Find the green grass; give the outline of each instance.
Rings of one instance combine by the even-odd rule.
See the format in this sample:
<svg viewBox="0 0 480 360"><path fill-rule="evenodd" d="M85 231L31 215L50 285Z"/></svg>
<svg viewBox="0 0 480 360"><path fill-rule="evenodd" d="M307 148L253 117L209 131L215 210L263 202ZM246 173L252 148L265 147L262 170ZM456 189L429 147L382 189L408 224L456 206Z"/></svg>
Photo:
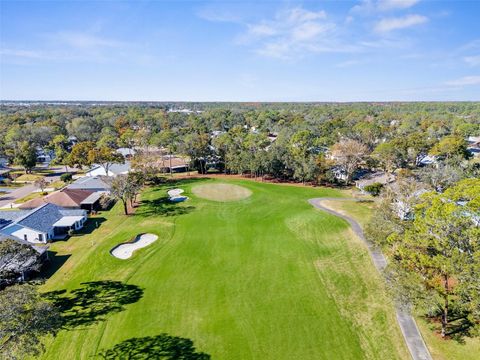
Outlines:
<svg viewBox="0 0 480 360"><path fill-rule="evenodd" d="M66 183L60 180L58 180L56 181L50 182L47 187L49 188L60 189L64 187L65 187Z"/></svg>
<svg viewBox="0 0 480 360"><path fill-rule="evenodd" d="M364 226L369 220L372 215L372 210L374 209L375 203L372 201L366 200L361 202L353 201L324 201L323 204L328 207L333 209L343 214L346 214L354 218L360 225Z"/></svg>
<svg viewBox="0 0 480 360"><path fill-rule="evenodd" d="M244 186L253 192L249 198L235 202L216 202L195 197L190 190L193 184L219 181L180 182L174 186L184 188L190 199L184 203L172 205L164 202L167 187L147 190L142 196L143 204L133 216L124 217L119 203L110 211L97 216L106 219L94 232L52 244L51 250L58 252L53 264L60 267L43 287L44 291L78 289L85 281L118 280L144 289L140 300L123 306L122 311L105 313L100 321L89 321L62 331L54 338L47 339L45 359L92 359L101 351L133 337L155 336L162 333L191 339L198 350L208 353L215 359L409 359L408 354L396 322L392 305L387 299L380 277L375 270L364 246L351 235L345 222L313 208L306 200L313 197L342 196L339 191L277 185L238 180L228 183ZM109 254L111 248L144 232L158 234L159 240L147 247L136 251L130 260L118 260ZM101 295L89 294L88 306L102 308Z"/></svg>
<svg viewBox="0 0 480 360"><path fill-rule="evenodd" d="M45 196L45 194L49 194L47 193L37 192L33 192L28 195L22 198L20 198L14 201L15 204L22 204L30 200L38 198Z"/></svg>
<svg viewBox="0 0 480 360"><path fill-rule="evenodd" d="M34 182L45 177L44 175L36 174L23 174L21 175L14 180L17 182Z"/></svg>

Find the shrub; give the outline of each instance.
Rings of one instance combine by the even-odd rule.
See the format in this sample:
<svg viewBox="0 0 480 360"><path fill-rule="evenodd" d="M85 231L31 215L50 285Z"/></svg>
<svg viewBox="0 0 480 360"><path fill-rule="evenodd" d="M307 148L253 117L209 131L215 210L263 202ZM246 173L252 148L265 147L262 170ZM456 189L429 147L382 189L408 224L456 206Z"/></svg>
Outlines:
<svg viewBox="0 0 480 360"><path fill-rule="evenodd" d="M70 173L65 173L60 176L60 180L66 183L71 181L72 179L72 174Z"/></svg>
<svg viewBox="0 0 480 360"><path fill-rule="evenodd" d="M362 189L367 192L373 196L378 196L380 193L383 187L383 184L377 182L370 185L367 185Z"/></svg>

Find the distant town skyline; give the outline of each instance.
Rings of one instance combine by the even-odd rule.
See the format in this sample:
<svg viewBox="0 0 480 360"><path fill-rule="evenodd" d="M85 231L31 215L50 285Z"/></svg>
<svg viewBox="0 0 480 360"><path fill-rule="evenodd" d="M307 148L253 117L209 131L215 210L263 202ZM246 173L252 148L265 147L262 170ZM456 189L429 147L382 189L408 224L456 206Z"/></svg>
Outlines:
<svg viewBox="0 0 480 360"><path fill-rule="evenodd" d="M221 1L0 1L0 100L144 101L374 101L480 101L480 1L365 0L355 1L259 1L253 2Z"/></svg>

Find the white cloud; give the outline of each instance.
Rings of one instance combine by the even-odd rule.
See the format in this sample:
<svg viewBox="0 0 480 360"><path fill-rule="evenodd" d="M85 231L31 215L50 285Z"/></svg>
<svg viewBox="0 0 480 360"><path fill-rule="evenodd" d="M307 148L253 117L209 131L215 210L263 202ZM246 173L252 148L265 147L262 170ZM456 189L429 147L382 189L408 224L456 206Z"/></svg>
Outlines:
<svg viewBox="0 0 480 360"><path fill-rule="evenodd" d="M480 55L477 55L473 56L468 56L464 57L464 60L468 65L473 66L480 66Z"/></svg>
<svg viewBox="0 0 480 360"><path fill-rule="evenodd" d="M82 61L100 63L107 63L127 60L136 63L147 64L153 61L153 57L141 51L141 44L134 44L108 38L91 32L69 31L60 31L58 32L39 35L40 38L37 46L30 48L18 46L6 46L0 49L0 54L3 60L9 62L27 64L36 63L42 61L53 61L57 62L72 61Z"/></svg>
<svg viewBox="0 0 480 360"><path fill-rule="evenodd" d="M237 13L228 9L223 9L216 6L215 7L211 6L207 6L202 8L197 11L197 16L202 19L214 22L222 22L241 23L242 21L241 16Z"/></svg>
<svg viewBox="0 0 480 360"><path fill-rule="evenodd" d="M379 9L385 11L397 9L406 9L411 7L417 4L420 0L379 0L377 5Z"/></svg>
<svg viewBox="0 0 480 360"><path fill-rule="evenodd" d="M7 57L23 58L32 59L49 59L52 58L43 52L35 50L14 49L6 48L2 48L4 49L0 49L0 55Z"/></svg>
<svg viewBox="0 0 480 360"><path fill-rule="evenodd" d="M396 17L384 18L377 22L373 30L378 33L387 33L396 30L403 29L422 24L426 23L429 19L424 16L416 14L412 14L401 17Z"/></svg>
<svg viewBox="0 0 480 360"><path fill-rule="evenodd" d="M467 86L480 85L480 76L476 75L472 75L474 76L467 76L457 79L449 81L446 84L450 86Z"/></svg>
<svg viewBox="0 0 480 360"><path fill-rule="evenodd" d="M248 25L248 31L250 35L258 36L260 37L267 36L265 37L272 36L276 34L277 34L277 30L273 27L264 23L262 23L258 24Z"/></svg>
<svg viewBox="0 0 480 360"><path fill-rule="evenodd" d="M361 0L359 4L355 5L351 10L358 13L369 14L379 12L383 12L399 10L411 8L415 5L421 1L419 0Z"/></svg>
<svg viewBox="0 0 480 360"><path fill-rule="evenodd" d="M336 24L327 19L327 14L323 11L310 11L300 7L298 7L278 12L273 18L260 21L260 22L247 25L247 31L238 38L239 42L246 44L252 44L256 47L255 52L263 56L286 59L290 59L301 56L307 53L332 52L346 52L353 51L356 47L349 45L341 44L336 37Z"/></svg>

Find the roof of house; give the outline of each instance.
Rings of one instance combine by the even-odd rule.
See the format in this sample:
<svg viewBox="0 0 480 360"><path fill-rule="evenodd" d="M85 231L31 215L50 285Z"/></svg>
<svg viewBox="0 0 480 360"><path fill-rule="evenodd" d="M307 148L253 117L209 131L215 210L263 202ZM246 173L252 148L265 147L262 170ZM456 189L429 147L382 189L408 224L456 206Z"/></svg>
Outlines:
<svg viewBox="0 0 480 360"><path fill-rule="evenodd" d="M117 175L126 173L130 171L131 167L130 161L125 161L125 163L124 164L120 164L116 163L115 164L111 164L108 169L111 174ZM87 174L95 170L104 168L97 164L96 164L87 172Z"/></svg>
<svg viewBox="0 0 480 360"><path fill-rule="evenodd" d="M13 222L29 213L31 211L25 210L3 210L1 211L0 212L0 229L1 229L13 223Z"/></svg>
<svg viewBox="0 0 480 360"><path fill-rule="evenodd" d="M374 184L375 183L379 183L385 185L394 181L395 181L395 177L394 175L382 172L376 172L378 173L368 174L356 181L356 185L359 187L363 187Z"/></svg>
<svg viewBox="0 0 480 360"><path fill-rule="evenodd" d="M59 206L68 208L71 207L80 207L81 203L91 195L94 193L93 191L80 189L76 189L66 188L43 197L30 200L26 202L19 207L21 209L32 209L42 205L46 203L50 203L55 204Z"/></svg>
<svg viewBox="0 0 480 360"><path fill-rule="evenodd" d="M95 191L97 192L92 192L92 194L90 195L81 202L82 205L91 205L96 203L106 192L104 191Z"/></svg>
<svg viewBox="0 0 480 360"><path fill-rule="evenodd" d="M17 214L16 218L11 220L7 226L15 225L14 224L43 232L49 232L57 221L66 216L85 216L86 212L85 210L75 209L64 209L54 204L48 203L29 211L24 211L21 213ZM16 211L0 211L0 218L13 215L8 215L8 213L18 212Z"/></svg>
<svg viewBox="0 0 480 360"><path fill-rule="evenodd" d="M13 169L2 167L0 164L0 175L7 174Z"/></svg>
<svg viewBox="0 0 480 360"><path fill-rule="evenodd" d="M124 156L124 157L128 156L132 156L136 154L136 150L132 148L119 148L115 151L117 152Z"/></svg>
<svg viewBox="0 0 480 360"><path fill-rule="evenodd" d="M469 136L467 139L468 142L471 143L479 143L480 141L480 136Z"/></svg>
<svg viewBox="0 0 480 360"><path fill-rule="evenodd" d="M156 163L157 166L162 167L169 168L171 163L172 170L173 169L178 168L182 168L188 166L189 159L173 155L167 155L157 160Z"/></svg>
<svg viewBox="0 0 480 360"><path fill-rule="evenodd" d="M103 180L101 176L97 176L93 177L83 177L78 179L74 182L66 187L69 189L73 189L96 190L109 190L110 188L109 184Z"/></svg>

